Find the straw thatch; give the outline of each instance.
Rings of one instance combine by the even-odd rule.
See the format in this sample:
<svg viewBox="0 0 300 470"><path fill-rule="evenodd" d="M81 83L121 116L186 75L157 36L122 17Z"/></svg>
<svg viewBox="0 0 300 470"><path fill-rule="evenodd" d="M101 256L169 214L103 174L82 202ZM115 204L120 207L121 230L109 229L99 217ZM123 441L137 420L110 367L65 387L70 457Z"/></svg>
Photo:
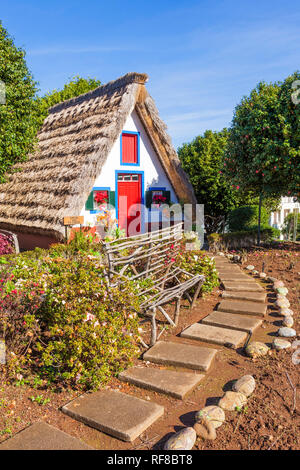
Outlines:
<svg viewBox="0 0 300 470"><path fill-rule="evenodd" d="M116 80L85 94L59 104L51 108L38 135L38 148L25 163L15 165L21 170L8 175L6 183L0 185L0 227L8 230L43 235L62 239L64 235L63 217L79 215L110 151L121 131L129 114L135 109L139 116L178 197L186 202L196 203L192 187L180 164L179 160L153 100L146 91L145 84L148 78L146 74L130 73Z"/></svg>

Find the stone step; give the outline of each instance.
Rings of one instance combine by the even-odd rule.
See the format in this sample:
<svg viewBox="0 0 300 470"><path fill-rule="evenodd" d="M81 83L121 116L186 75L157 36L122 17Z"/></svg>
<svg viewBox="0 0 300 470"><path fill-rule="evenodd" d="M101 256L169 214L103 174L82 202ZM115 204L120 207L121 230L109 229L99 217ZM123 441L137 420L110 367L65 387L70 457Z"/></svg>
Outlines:
<svg viewBox="0 0 300 470"><path fill-rule="evenodd" d="M85 424L124 441L131 442L133 441L158 419L164 414L164 408L156 403L146 401L120 392L115 390L104 390L97 392L83 395L79 397L62 407L62 412L75 419Z"/></svg>
<svg viewBox="0 0 300 470"><path fill-rule="evenodd" d="M242 273L233 273L227 272L229 273L219 274L219 278L223 281L231 281L250 282L255 283L255 279L254 281L252 278L245 274L241 272Z"/></svg>
<svg viewBox="0 0 300 470"><path fill-rule="evenodd" d="M226 292L226 291L222 293L222 298L227 299L241 300L250 301L261 303L265 303L267 297L265 292L249 292L245 291L235 292Z"/></svg>
<svg viewBox="0 0 300 470"><path fill-rule="evenodd" d="M216 344L230 347L235 349L237 347L246 340L248 334L242 331L232 330L220 327L205 324L195 323L182 332L180 336L185 338L197 340Z"/></svg>
<svg viewBox="0 0 300 470"><path fill-rule="evenodd" d="M248 333L253 333L257 327L258 327L262 324L262 320L258 319L254 317L248 317L245 315L241 315L218 311L214 311L203 319L202 323L210 325L218 326L235 330L244 331Z"/></svg>
<svg viewBox="0 0 300 470"><path fill-rule="evenodd" d="M222 281L222 285L223 285L226 291L241 292L239 291L250 292L265 292L265 291L262 286L250 279L251 280L246 282L244 281Z"/></svg>
<svg viewBox="0 0 300 470"><path fill-rule="evenodd" d="M165 369L141 367L133 367L122 372L118 377L121 380L143 388L165 394L182 400L185 396L195 388L206 375L179 371L181 372Z"/></svg>
<svg viewBox="0 0 300 470"><path fill-rule="evenodd" d="M234 266L233 263L229 262L230 261L214 260L216 266L219 267L223 267L223 266L227 267Z"/></svg>
<svg viewBox="0 0 300 470"><path fill-rule="evenodd" d="M231 300L222 300L218 306L218 311L250 315L263 316L266 314L267 308L267 304L260 304L256 302L243 301Z"/></svg>
<svg viewBox="0 0 300 470"><path fill-rule="evenodd" d="M208 348L181 343L175 342L177 343L170 342L158 341L153 347L144 353L144 360L159 364L170 365L196 370L207 371L209 368L217 352L217 349Z"/></svg>
<svg viewBox="0 0 300 470"><path fill-rule="evenodd" d="M78 439L73 437L58 429L41 421L35 423L18 433L16 435L0 444L0 450L76 450L94 450L93 448L82 442Z"/></svg>
<svg viewBox="0 0 300 470"><path fill-rule="evenodd" d="M227 267L225 268L216 268L218 272L220 275L235 274L245 274L238 268L231 267L227 268Z"/></svg>

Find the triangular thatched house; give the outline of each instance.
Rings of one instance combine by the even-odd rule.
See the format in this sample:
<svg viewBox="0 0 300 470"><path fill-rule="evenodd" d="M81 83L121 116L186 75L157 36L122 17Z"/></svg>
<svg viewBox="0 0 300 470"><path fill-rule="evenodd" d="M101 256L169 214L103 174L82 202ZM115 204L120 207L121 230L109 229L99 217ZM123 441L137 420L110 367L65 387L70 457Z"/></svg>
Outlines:
<svg viewBox="0 0 300 470"><path fill-rule="evenodd" d="M128 214L120 209L120 197L126 195L131 203L141 202L147 205L151 204L153 195L162 195L164 200L176 202L196 203L192 186L183 170L154 102L146 90L147 74L129 73L120 78L85 94L52 107L38 136L38 150L24 163L16 165L22 171L9 175L7 183L0 185L0 227L17 233L22 248L45 246L54 241L61 240L65 237L64 217L84 215L86 224L93 223L93 215L98 210L95 201L95 191L107 198L112 205L116 207L116 216L121 226ZM147 220L143 220L141 231L148 230Z"/></svg>

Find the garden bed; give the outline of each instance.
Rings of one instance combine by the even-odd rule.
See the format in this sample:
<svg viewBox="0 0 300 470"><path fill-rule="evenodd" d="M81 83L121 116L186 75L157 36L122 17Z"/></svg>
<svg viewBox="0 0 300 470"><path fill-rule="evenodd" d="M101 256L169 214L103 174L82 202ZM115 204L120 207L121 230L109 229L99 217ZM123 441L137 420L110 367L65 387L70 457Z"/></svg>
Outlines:
<svg viewBox="0 0 300 470"><path fill-rule="evenodd" d="M81 392L63 390L51 391L26 385L17 386L5 384L2 377L0 397L0 428L3 432L0 440L6 439L9 435L22 429L30 423L41 419L98 449L161 449L164 443L173 432L194 423L194 413L206 405L215 403L229 387L230 382L246 374L252 374L256 380L256 388L244 412L232 412L226 414L226 422L218 429L216 441L197 441L196 448L203 450L210 449L221 450L300 449L300 416L299 412L300 394L297 394L297 410L291 414L293 403L293 392L286 377L287 372L293 384L300 390L299 366L292 364L290 351L272 352L270 356L254 360L245 356L241 350L223 349L222 353L217 356L214 365L194 392L183 401L132 386L111 378L107 386L146 400L150 400L165 407L164 417L154 424L138 439L132 443L125 443L84 425L61 413L58 408ZM297 274L300 270L298 255L300 259L299 245L283 245L272 251L263 248L246 252L243 265L253 264L257 270L261 270L264 261L266 274L283 279L289 290L288 297L299 329L299 289L300 279ZM211 312L220 299L221 289L215 288L211 294L199 299L196 307L192 312L187 308L183 308L177 327L164 332L162 339L183 342L177 335L190 324L201 319ZM280 320L271 309L265 319L263 326L255 336L255 339L271 344ZM142 362L145 367L160 367ZM43 398L32 401L31 396ZM186 343L194 344L193 340L185 340ZM295 265L288 270L291 262ZM49 397L50 402L42 402Z"/></svg>

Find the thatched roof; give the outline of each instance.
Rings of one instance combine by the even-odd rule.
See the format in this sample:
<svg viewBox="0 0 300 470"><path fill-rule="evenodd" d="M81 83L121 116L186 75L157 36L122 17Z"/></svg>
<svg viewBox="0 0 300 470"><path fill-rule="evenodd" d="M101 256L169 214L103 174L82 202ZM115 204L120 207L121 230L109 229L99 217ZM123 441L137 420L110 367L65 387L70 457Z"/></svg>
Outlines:
<svg viewBox="0 0 300 470"><path fill-rule="evenodd" d="M100 173L112 147L121 132L129 114L135 109L143 124L155 150L170 180L179 199L192 203L196 202L192 187L180 164L179 160L166 131L166 126L160 118L154 102L146 90L145 83L148 79L147 74L129 73L120 78L83 95L63 102L51 108L38 135L38 150L25 162L15 166L22 171L8 175L7 182L0 185L0 227L9 230L48 235L60 239L64 237L63 216L77 216L84 205L97 177Z"/></svg>

